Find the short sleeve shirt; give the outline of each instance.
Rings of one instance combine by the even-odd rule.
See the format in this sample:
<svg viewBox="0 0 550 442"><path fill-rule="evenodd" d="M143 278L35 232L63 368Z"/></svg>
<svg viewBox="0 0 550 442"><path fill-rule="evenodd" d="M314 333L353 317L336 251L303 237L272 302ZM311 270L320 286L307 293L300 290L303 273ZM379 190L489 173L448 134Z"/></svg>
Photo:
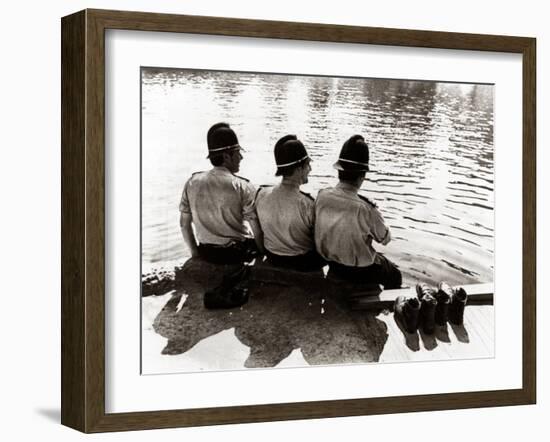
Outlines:
<svg viewBox="0 0 550 442"><path fill-rule="evenodd" d="M307 194L300 192L299 188L285 184L280 184L276 186L261 187L257 193L256 206L258 217L264 236L264 247L273 254L284 256L295 256L304 254L315 249L313 234L315 208L313 198Z"/></svg>
<svg viewBox="0 0 550 442"><path fill-rule="evenodd" d="M317 250L325 259L348 266L359 267L366 267L372 265L375 260L376 252L371 244L372 240L385 245L391 240L391 233L380 212L374 204L358 195L352 186L341 182L336 187L321 190L317 197L315 207L315 242Z"/></svg>
<svg viewBox="0 0 550 442"><path fill-rule="evenodd" d="M257 218L254 201L256 189L248 180L233 174L224 167L215 167L209 171L196 173L186 182L182 194L179 207L180 212L191 215L197 239L200 244L226 245L251 237L251 233L248 227L244 222Z"/></svg>

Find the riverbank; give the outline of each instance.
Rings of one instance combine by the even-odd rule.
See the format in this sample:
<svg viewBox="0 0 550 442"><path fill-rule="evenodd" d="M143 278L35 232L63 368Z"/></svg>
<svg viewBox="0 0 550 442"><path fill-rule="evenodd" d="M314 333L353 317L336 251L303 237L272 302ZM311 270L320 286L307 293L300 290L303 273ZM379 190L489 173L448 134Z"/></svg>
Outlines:
<svg viewBox="0 0 550 442"><path fill-rule="evenodd" d="M165 271L164 275L174 279L172 285L166 284L166 292L142 298L142 374L281 367L299 367L320 365L481 358L494 357L494 311L492 305L466 307L464 326L449 325L437 327L435 335L426 335L421 332L410 334L402 330L390 311L352 311L342 295L328 289L321 277L316 284L314 277L305 284L297 284L289 278L264 282L252 279L250 283L250 299L243 307L227 310L206 310L203 305L203 293L219 284L223 274L231 270L230 266L215 266L193 258L172 273Z"/></svg>

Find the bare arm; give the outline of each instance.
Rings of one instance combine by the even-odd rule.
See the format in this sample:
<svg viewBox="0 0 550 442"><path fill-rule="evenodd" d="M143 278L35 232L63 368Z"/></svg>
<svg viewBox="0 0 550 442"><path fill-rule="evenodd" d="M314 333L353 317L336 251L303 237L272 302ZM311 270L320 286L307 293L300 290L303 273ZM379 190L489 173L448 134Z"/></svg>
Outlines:
<svg viewBox="0 0 550 442"><path fill-rule="evenodd" d="M258 220L254 218L248 221L254 235L254 239L257 247L259 251L263 254L265 253L265 249L263 243L263 232L260 225Z"/></svg>
<svg viewBox="0 0 550 442"><path fill-rule="evenodd" d="M198 249L197 244L192 227L191 222L191 215L181 212L180 217L180 226L183 237L185 243L189 249L192 257L198 256Z"/></svg>
<svg viewBox="0 0 550 442"><path fill-rule="evenodd" d="M369 233L370 231L367 243L370 247L373 240L383 245L387 245L391 240L391 232L378 208L371 203L363 207L361 219L363 223L363 229Z"/></svg>

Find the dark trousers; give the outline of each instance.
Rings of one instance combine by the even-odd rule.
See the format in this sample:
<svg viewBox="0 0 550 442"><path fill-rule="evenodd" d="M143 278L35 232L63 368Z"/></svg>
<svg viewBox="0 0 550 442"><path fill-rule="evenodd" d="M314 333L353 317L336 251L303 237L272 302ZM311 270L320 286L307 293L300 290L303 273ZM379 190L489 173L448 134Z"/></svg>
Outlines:
<svg viewBox="0 0 550 442"><path fill-rule="evenodd" d="M377 253L375 263L366 267L352 267L333 262L329 262L329 275L333 275L338 278L350 281L356 283L365 283L380 284L384 286L384 289L393 289L400 288L402 283L402 276L400 271L397 266L381 254Z"/></svg>
<svg viewBox="0 0 550 442"><path fill-rule="evenodd" d="M255 258L258 254L258 250L255 243L254 239L249 238L245 240L237 242L229 246L222 246L207 244L201 244L198 246L199 256L208 262L215 264L239 264L244 262L248 262Z"/></svg>
<svg viewBox="0 0 550 442"><path fill-rule="evenodd" d="M295 270L299 271L308 272L320 270L324 266L326 265L326 261L315 251L313 250L305 254L293 256L288 256L276 255L266 250L266 255L270 263L276 266Z"/></svg>

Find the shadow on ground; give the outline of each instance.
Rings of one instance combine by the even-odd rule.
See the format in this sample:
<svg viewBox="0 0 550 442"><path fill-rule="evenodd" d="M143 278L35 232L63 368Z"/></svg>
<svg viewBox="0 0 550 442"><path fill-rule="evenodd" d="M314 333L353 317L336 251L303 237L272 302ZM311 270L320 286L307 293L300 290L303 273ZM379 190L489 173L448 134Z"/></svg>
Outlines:
<svg viewBox="0 0 550 442"><path fill-rule="evenodd" d="M309 365L377 362L388 338L387 325L372 313L352 311L342 302L342 293L330 293L320 277L318 283L310 282L300 285L283 281L265 283L253 279L250 283L250 299L243 307L227 310L206 310L203 305L203 294L220 283L223 275L236 269L230 266L216 266L191 258L177 274L174 293L155 319L153 325L154 330L169 341L161 353L173 355L185 353L201 341L222 331L234 328L237 339L251 349L244 366L250 368L275 366L288 357L293 350L299 349Z"/></svg>
<svg viewBox="0 0 550 442"><path fill-rule="evenodd" d="M60 409L38 409L37 408L36 413L40 415L46 419L52 422L59 423L61 422L61 413Z"/></svg>

